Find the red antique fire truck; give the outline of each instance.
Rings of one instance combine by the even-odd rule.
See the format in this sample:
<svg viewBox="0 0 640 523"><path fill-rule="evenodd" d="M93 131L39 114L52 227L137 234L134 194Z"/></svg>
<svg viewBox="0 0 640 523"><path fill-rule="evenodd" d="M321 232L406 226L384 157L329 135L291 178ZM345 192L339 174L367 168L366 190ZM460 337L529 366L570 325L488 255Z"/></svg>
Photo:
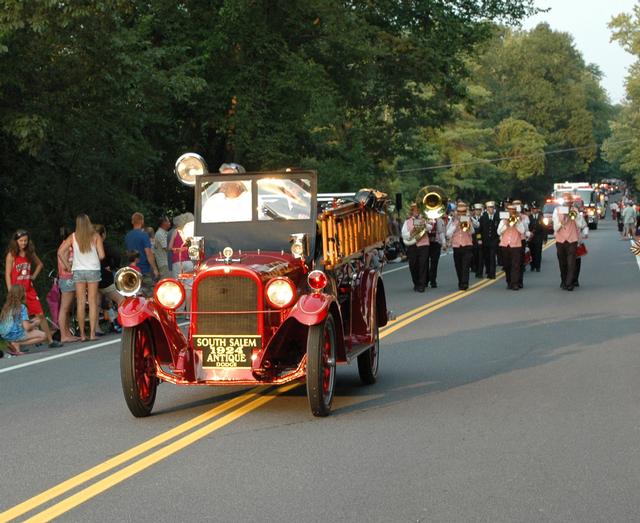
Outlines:
<svg viewBox="0 0 640 523"><path fill-rule="evenodd" d="M362 382L374 384L378 370L379 352L379 328L387 323L387 309L382 278L383 246L387 236L386 196L373 191L362 191L360 200L337 202L318 210L316 172L294 171L211 174L201 156L188 152L177 160L176 173L181 182L195 188L195 215L194 234L187 242L188 254L194 270L156 283L153 297L140 296L141 276L132 268L122 268L116 275L116 287L126 298L118 310L123 332L121 356L121 379L126 402L133 416L142 417L152 413L158 383L169 382L178 385L226 386L282 384L305 378L309 405L314 416L329 415L335 388L336 365L356 361ZM185 319L189 323L186 334L179 326Z"/></svg>

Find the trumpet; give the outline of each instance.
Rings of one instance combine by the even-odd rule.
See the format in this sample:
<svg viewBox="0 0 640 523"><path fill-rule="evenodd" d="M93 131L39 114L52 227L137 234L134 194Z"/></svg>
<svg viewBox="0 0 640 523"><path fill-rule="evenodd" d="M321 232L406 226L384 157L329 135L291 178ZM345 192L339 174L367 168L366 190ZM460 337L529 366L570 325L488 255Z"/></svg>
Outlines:
<svg viewBox="0 0 640 523"><path fill-rule="evenodd" d="M460 229L464 232L465 232L469 231L471 224L471 223L468 216L466 215L461 215L460 218Z"/></svg>
<svg viewBox="0 0 640 523"><path fill-rule="evenodd" d="M511 227L515 226L519 220L520 219L518 215L510 215L508 219L508 225Z"/></svg>
<svg viewBox="0 0 640 523"><path fill-rule="evenodd" d="M576 220L578 215L577 211L575 209L571 209L568 215L571 220Z"/></svg>

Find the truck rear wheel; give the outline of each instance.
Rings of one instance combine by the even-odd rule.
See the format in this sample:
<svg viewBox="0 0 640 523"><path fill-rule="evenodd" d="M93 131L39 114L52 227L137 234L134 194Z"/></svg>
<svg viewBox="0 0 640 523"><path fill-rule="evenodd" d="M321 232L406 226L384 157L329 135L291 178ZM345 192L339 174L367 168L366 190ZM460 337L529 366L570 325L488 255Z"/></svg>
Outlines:
<svg viewBox="0 0 640 523"><path fill-rule="evenodd" d="M374 327L374 344L367 350L359 355L357 360L359 376L363 384L368 385L372 384L376 382L379 364L379 331L376 318L376 324Z"/></svg>
<svg viewBox="0 0 640 523"><path fill-rule="evenodd" d="M336 361L336 331L333 317L330 314L322 324L309 327L307 342L307 359L306 378L307 394L310 407L314 416L325 416L330 415L335 385Z"/></svg>
<svg viewBox="0 0 640 523"><path fill-rule="evenodd" d="M121 378L123 393L128 407L134 417L145 417L150 415L154 405L158 381L155 366L155 352L152 334L149 326L146 322L134 327L123 328L121 355Z"/></svg>

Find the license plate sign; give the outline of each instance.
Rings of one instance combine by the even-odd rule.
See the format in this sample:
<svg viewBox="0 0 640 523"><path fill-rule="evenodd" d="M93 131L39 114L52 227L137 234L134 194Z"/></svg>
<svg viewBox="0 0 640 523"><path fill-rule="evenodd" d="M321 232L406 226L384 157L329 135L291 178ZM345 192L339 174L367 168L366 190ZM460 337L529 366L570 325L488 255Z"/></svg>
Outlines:
<svg viewBox="0 0 640 523"><path fill-rule="evenodd" d="M261 336L248 336L244 335L238 336L208 336L194 336L194 344L196 349L201 349L203 354L203 367L208 368L250 368L252 351L260 348L261 342Z"/></svg>

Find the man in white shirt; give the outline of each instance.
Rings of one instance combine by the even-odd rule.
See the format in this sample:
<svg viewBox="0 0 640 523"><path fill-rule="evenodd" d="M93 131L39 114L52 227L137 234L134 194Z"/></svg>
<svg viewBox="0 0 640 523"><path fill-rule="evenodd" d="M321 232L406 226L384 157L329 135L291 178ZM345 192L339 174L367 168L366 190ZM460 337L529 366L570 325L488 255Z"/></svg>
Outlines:
<svg viewBox="0 0 640 523"><path fill-rule="evenodd" d="M251 221L252 217L252 198L250 186L250 182L244 181L229 181L221 183L215 182L213 193L207 197L211 188L209 187L203 190L202 196L203 200L201 216L201 222L206 223L237 222L244 221ZM222 174L239 173L246 172L241 165L233 163L223 163L218 171Z"/></svg>

